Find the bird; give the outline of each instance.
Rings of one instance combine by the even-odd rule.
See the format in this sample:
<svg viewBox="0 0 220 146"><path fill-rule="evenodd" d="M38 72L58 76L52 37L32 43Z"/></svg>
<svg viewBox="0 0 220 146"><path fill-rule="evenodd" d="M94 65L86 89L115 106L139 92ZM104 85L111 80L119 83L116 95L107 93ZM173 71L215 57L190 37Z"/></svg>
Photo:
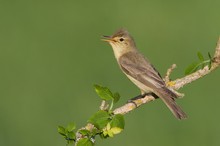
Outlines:
<svg viewBox="0 0 220 146"><path fill-rule="evenodd" d="M115 57L120 68L125 75L141 90L141 94L152 93L159 97L166 105L177 119L186 119L187 117L186 113L185 113L175 101L177 97L177 96L174 92L167 88L165 81L162 78L160 74L147 58L139 52L137 48L134 40L127 30L123 29L120 29L113 34L114 35L108 36L104 35L102 39L104 41L108 42L111 46L113 50L114 54Z"/></svg>

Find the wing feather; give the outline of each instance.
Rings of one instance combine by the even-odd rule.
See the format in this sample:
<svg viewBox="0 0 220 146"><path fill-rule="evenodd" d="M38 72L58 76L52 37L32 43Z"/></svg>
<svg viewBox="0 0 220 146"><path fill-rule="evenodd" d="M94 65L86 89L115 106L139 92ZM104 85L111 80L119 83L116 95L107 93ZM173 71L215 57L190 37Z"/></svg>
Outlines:
<svg viewBox="0 0 220 146"><path fill-rule="evenodd" d="M150 63L147 59L143 57L140 53L136 52L130 52L121 56L119 60L119 64L121 68L126 74L131 76L144 84L148 84L148 86L150 82L151 86L155 86L157 88L161 88L165 86L165 84L161 77L159 73Z"/></svg>
<svg viewBox="0 0 220 146"><path fill-rule="evenodd" d="M165 86L165 83L161 77L159 73L150 63L150 62L139 53L137 52L130 52L121 56L119 60L119 64L121 68L130 79L134 81L135 84L145 91L149 89L162 99L175 116L176 118L180 119L184 119L187 117L185 113L182 110L175 102L176 95ZM141 82L144 85L140 85ZM137 83L138 80L138 85Z"/></svg>

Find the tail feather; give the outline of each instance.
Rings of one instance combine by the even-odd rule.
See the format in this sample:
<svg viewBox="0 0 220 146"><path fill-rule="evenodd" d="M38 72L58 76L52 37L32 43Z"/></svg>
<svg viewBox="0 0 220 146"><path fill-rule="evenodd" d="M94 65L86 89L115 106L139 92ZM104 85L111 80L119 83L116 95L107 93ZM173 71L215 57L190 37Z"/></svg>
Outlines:
<svg viewBox="0 0 220 146"><path fill-rule="evenodd" d="M176 94L169 90L169 89L165 87L163 88L158 90L156 93L163 101L170 110L174 115L176 118L181 120L182 119L186 119L187 117L186 113L180 108L180 105L179 107L175 101L176 95Z"/></svg>

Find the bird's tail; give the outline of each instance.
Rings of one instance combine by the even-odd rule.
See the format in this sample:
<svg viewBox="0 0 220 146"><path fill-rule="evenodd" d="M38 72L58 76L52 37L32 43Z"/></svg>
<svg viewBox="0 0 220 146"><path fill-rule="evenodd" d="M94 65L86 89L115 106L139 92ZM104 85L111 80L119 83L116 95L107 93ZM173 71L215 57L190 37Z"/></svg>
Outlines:
<svg viewBox="0 0 220 146"><path fill-rule="evenodd" d="M175 101L176 96L177 98L176 94L169 90L169 89L165 87L161 89L160 88L157 92L157 95L161 98L166 105L174 115L176 118L181 120L182 119L186 119L187 117L186 113L184 113L182 109L177 104Z"/></svg>

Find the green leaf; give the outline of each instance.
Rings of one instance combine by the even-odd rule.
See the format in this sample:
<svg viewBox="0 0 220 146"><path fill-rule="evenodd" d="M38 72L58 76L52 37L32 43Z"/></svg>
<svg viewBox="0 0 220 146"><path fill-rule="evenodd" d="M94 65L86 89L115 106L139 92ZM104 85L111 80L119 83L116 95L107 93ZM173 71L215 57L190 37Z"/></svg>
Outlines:
<svg viewBox="0 0 220 146"><path fill-rule="evenodd" d="M212 60L212 56L211 56L210 52L208 52L208 56L210 60Z"/></svg>
<svg viewBox="0 0 220 146"><path fill-rule="evenodd" d="M106 111L101 110L97 112L93 115L92 116L88 121L88 122L93 124L93 125L99 129L101 129L105 127L110 120L110 116L108 112Z"/></svg>
<svg viewBox="0 0 220 146"><path fill-rule="evenodd" d="M109 136L109 132L111 128L111 127L110 123L107 123L107 126L103 128L103 136L105 137ZM112 134L113 134L113 133L112 132Z"/></svg>
<svg viewBox="0 0 220 146"><path fill-rule="evenodd" d="M111 126L108 122L107 126L103 129L103 134L104 138L110 136L108 137L112 137L116 134L118 134L124 129L117 127L111 127Z"/></svg>
<svg viewBox="0 0 220 146"><path fill-rule="evenodd" d="M117 115L114 115L111 121L111 127L117 127L123 129L124 129L125 121L124 120L124 116L120 114L115 114Z"/></svg>
<svg viewBox="0 0 220 146"><path fill-rule="evenodd" d="M106 87L103 87L99 85L94 85L95 89L96 92L101 99L106 100L112 100L113 99L113 95L111 91Z"/></svg>
<svg viewBox="0 0 220 146"><path fill-rule="evenodd" d="M114 93L113 97L114 99L114 103L117 103L118 102L120 98L120 95L117 91L116 93Z"/></svg>
<svg viewBox="0 0 220 146"><path fill-rule="evenodd" d="M210 61L208 65L210 71L212 63L211 61Z"/></svg>
<svg viewBox="0 0 220 146"><path fill-rule="evenodd" d="M77 142L76 146L94 146L94 143L87 138L83 138L81 139Z"/></svg>
<svg viewBox="0 0 220 146"><path fill-rule="evenodd" d="M107 131L102 131L104 132L100 134L100 138L103 139L105 139L109 137Z"/></svg>
<svg viewBox="0 0 220 146"><path fill-rule="evenodd" d="M73 123L70 123L68 124L66 129L67 129L68 132L70 132L74 130L76 128L75 123L71 122Z"/></svg>
<svg viewBox="0 0 220 146"><path fill-rule="evenodd" d="M111 132L114 134L118 134L124 129L122 129L118 127L113 127L112 129L111 127Z"/></svg>
<svg viewBox="0 0 220 146"><path fill-rule="evenodd" d="M205 61L201 63L201 69L203 69L205 67L206 63Z"/></svg>
<svg viewBox="0 0 220 146"><path fill-rule="evenodd" d="M209 64L208 65L210 70L212 63L212 57L210 53L211 52L208 52L209 60Z"/></svg>
<svg viewBox="0 0 220 146"><path fill-rule="evenodd" d="M199 63L193 63L187 67L185 71L185 75L188 75L194 72L198 69L199 65Z"/></svg>
<svg viewBox="0 0 220 146"><path fill-rule="evenodd" d="M114 133L110 130L105 133L107 134L103 136L107 136L108 134L109 137L113 137L114 135Z"/></svg>
<svg viewBox="0 0 220 146"><path fill-rule="evenodd" d="M197 52L197 55L200 61L203 62L204 60L204 59L203 55L199 52Z"/></svg>
<svg viewBox="0 0 220 146"><path fill-rule="evenodd" d="M91 133L90 131L85 129L82 129L78 132L85 136L88 135L92 134Z"/></svg>
<svg viewBox="0 0 220 146"><path fill-rule="evenodd" d="M64 136L66 136L66 131L64 127L60 126L58 126L58 133Z"/></svg>
<svg viewBox="0 0 220 146"><path fill-rule="evenodd" d="M67 135L66 139L69 140L75 140L76 139L75 134L74 132L69 132Z"/></svg>

